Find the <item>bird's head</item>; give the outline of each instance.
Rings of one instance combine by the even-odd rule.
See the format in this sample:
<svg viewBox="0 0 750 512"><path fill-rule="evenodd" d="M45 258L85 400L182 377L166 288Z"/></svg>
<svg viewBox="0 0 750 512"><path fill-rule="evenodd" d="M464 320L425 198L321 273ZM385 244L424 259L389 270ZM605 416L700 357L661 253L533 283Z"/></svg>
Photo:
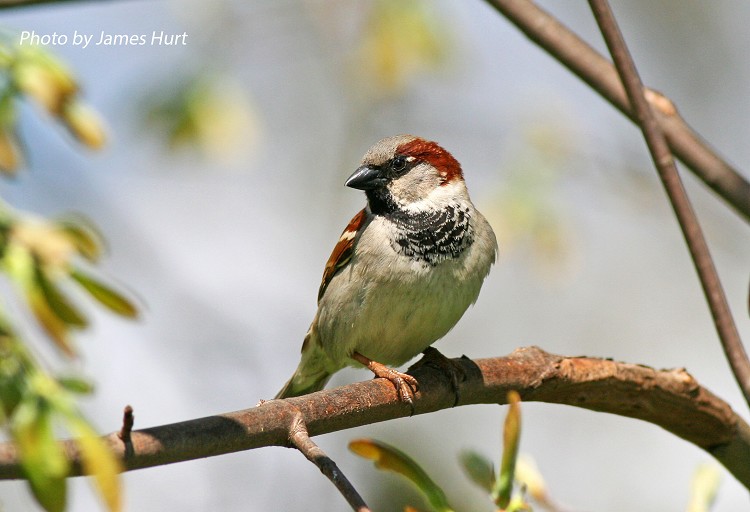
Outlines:
<svg viewBox="0 0 750 512"><path fill-rule="evenodd" d="M386 213L415 206L427 200L439 200L444 197L467 194L460 165L450 153L434 142L410 135L398 135L382 139L371 147L364 156L361 165L346 181L346 186L365 191L372 213Z"/></svg>

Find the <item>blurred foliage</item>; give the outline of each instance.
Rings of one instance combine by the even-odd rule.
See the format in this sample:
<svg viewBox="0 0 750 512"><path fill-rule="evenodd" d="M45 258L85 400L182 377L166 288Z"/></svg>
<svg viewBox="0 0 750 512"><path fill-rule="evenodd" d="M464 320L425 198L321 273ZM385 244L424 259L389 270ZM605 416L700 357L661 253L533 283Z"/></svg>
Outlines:
<svg viewBox="0 0 750 512"><path fill-rule="evenodd" d="M408 84L418 77L426 70L435 69L445 62L451 43L447 35L451 33L449 25L440 21L432 3L424 0L375 0L366 19L355 56L355 77L372 97L400 95Z"/></svg>
<svg viewBox="0 0 750 512"><path fill-rule="evenodd" d="M521 454L516 461L515 476L516 480L530 498L543 509L552 512L556 512L560 510L558 506L552 501L548 493L546 483L533 458L527 454Z"/></svg>
<svg viewBox="0 0 750 512"><path fill-rule="evenodd" d="M63 511L66 505L66 479L71 469L67 456L57 439L62 430L74 438L81 456L83 473L91 475L106 507L112 511L122 510L119 474L122 470L121 463L76 406L76 397L92 392L93 385L76 375L53 376L17 333L4 309L0 308L0 426L15 444L22 469L39 504L50 512ZM82 217L46 219L18 212L0 200L0 270L15 287L38 323L62 354L69 359L78 355L72 334L89 326L89 320L69 294L72 287L120 316L134 318L138 313L130 300L95 276L90 267L97 263L103 251L102 241L96 229ZM104 126L98 115L80 100L78 83L69 69L53 55L38 46L18 45L7 38L0 40L0 171L13 175L23 160L17 133L18 100L30 99L64 125L78 141L91 148L99 148L105 143Z"/></svg>
<svg viewBox="0 0 750 512"><path fill-rule="evenodd" d="M12 329L9 322L0 310L0 425L17 445L23 470L38 501L48 511L64 510L66 490L65 478L71 470L66 456L56 438L56 424L65 428L77 441L82 456L84 472L92 476L109 510L120 510L119 462L74 404L76 395L88 393L93 389L90 383L76 376L55 377L46 372ZM101 241L93 228L81 219L46 220L19 214L0 203L0 269L16 286L39 323L63 354L69 357L75 356L77 351L71 336L73 331L86 327L90 323L85 315L63 290L63 286L76 284L96 301L118 314L132 318L136 316L136 308L129 300L94 276L85 266L96 262L102 252Z"/></svg>
<svg viewBox="0 0 750 512"><path fill-rule="evenodd" d="M500 472L496 476L493 464L481 454L473 451L467 451L462 453L459 460L468 477L474 483L488 494L499 511L518 512L532 511L532 509L526 498L526 485L518 479L518 474L516 470L520 443L521 425L520 396L513 390L508 393L508 402L509 406L503 429L503 451L500 464ZM517 483L521 490L516 488Z"/></svg>
<svg viewBox="0 0 750 512"><path fill-rule="evenodd" d="M709 512L714 504L721 482L721 469L714 464L706 463L698 466L695 471L690 486L690 494L686 511L689 512Z"/></svg>
<svg viewBox="0 0 750 512"><path fill-rule="evenodd" d="M500 471L499 477L492 491L492 495L495 502L501 510L505 510L509 508L515 475L516 462L518 455L520 440L521 425L520 408L520 395L515 391L508 392L508 400L509 408L506 417L503 432L503 452L501 460ZM523 510L523 508L516 508L510 510Z"/></svg>
<svg viewBox="0 0 750 512"><path fill-rule="evenodd" d="M18 37L5 34L0 39L0 171L7 174L13 174L21 166L23 159L17 128L18 114L18 103L22 98L32 101L66 127L73 137L86 146L93 149L99 149L105 144L106 138L104 124L98 114L81 100L79 84L69 69L58 59L42 47L28 44L18 45Z"/></svg>
<svg viewBox="0 0 750 512"><path fill-rule="evenodd" d="M168 81L158 92L149 91L148 99L144 100L145 124L174 151L189 149L201 156L229 163L244 155L257 141L259 124L253 105L242 87L229 77L209 74L199 74L190 77Z"/></svg>
<svg viewBox="0 0 750 512"><path fill-rule="evenodd" d="M56 440L56 426L61 426L75 438L82 457L84 473L94 475L94 482L109 510L116 511L121 510L120 484L118 476L122 469L120 463L103 440L75 406L75 396L91 392L92 387L88 382L77 377L52 377L38 365L28 350L12 330L5 316L0 316L0 425L8 431L11 439L16 445L23 470L35 497L44 508L51 512L64 510L66 502L66 477L70 470L70 465L61 444Z"/></svg>
<svg viewBox="0 0 750 512"><path fill-rule="evenodd" d="M357 455L374 461L376 468L395 472L406 478L416 486L426 498L434 512L453 512L443 491L413 459L398 449L383 442L371 439L358 439L349 442L349 449Z"/></svg>
<svg viewBox="0 0 750 512"><path fill-rule="evenodd" d="M87 327L89 322L83 312L64 292L61 285L75 283L103 306L120 315L132 318L136 317L136 308L129 300L91 274L86 268L86 262L95 264L101 252L101 243L95 230L85 220L69 218L53 221L19 215L0 205L0 232L2 236L0 250L0 268L18 288L42 327L62 352L73 357L76 353L71 337L73 331Z"/></svg>
<svg viewBox="0 0 750 512"><path fill-rule="evenodd" d="M503 163L503 174L505 178L502 188L491 201L487 213L499 237L499 244L506 252L523 251L530 253L530 261L533 269L541 276L550 279L562 277L570 267L574 257L574 246L565 209L557 200L565 176L565 170L574 149L570 131L561 127L559 122L551 122L548 111L542 119L534 116L520 126L518 132L521 137L516 150L511 151L510 161Z"/></svg>
<svg viewBox="0 0 750 512"><path fill-rule="evenodd" d="M498 511L515 512L530 512L532 509L526 498L527 490L533 487L532 498L543 497L537 502L548 510L555 510L547 497L543 480L532 464L522 463L518 456L521 429L520 398L517 392L511 390L508 394L509 407L504 425L503 438L504 445L500 468L500 473L496 476L493 464L482 455L472 451L462 453L459 460L470 480L486 492L495 504ZM356 454L374 461L376 468L395 472L411 481L424 495L432 510L436 512L449 512L453 510L450 506L443 490L434 482L420 465L406 454L394 447L380 441L369 439L358 439L350 442L349 447ZM418 510L412 507L405 507L407 511ZM520 479L521 474L530 482ZM519 471L523 465L523 472Z"/></svg>

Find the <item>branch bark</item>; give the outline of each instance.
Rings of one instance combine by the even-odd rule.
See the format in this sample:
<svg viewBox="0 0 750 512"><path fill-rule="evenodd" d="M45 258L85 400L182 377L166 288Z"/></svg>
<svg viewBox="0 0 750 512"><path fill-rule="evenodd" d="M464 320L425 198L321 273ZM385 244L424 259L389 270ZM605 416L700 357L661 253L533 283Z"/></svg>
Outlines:
<svg viewBox="0 0 750 512"><path fill-rule="evenodd" d="M612 105L635 123L636 119L625 90L612 63L552 16L528 0L485 0L534 42L586 83ZM671 150L689 169L747 221L750 221L750 182L713 150L681 117L674 108L660 108L666 97L657 98L655 115L666 137Z"/></svg>
<svg viewBox="0 0 750 512"><path fill-rule="evenodd" d="M684 369L657 370L643 366L587 357L566 357L550 354L536 347L517 350L507 357L473 360L462 358L453 360L465 370L466 380L461 383L459 405L505 403L508 390L518 390L523 400L562 404L639 419L655 424L706 451L718 460L744 485L750 490L750 426L734 412L729 405L698 384ZM132 431L128 449L115 432L106 437L115 453L122 458L127 471L179 462L267 446L290 446L289 429L300 413L312 436L411 415L411 407L399 400L391 383L379 378L299 397L266 402L254 408L167 425ZM453 407L455 392L446 376L428 365L424 365L412 372L421 384L414 405L414 414L424 414ZM24 478L15 448L9 443L0 443L0 479ZM80 456L73 441L63 441L75 473L81 475Z"/></svg>

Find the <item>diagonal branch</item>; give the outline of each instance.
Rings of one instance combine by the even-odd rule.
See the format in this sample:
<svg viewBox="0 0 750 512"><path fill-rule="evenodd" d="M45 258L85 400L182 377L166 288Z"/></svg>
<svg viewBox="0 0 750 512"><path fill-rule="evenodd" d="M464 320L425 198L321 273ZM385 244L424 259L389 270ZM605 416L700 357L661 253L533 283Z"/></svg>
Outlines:
<svg viewBox="0 0 750 512"><path fill-rule="evenodd" d="M464 370L467 379L460 384L460 405L491 403L505 404L508 390L518 390L523 400L562 404L639 419L652 423L705 450L726 467L745 487L750 488L750 427L723 401L701 386L685 370L656 370L643 366L593 358L552 355L533 347L517 350L507 357L476 360L462 358L452 360ZM255 408L130 432L132 452L126 455L125 446L115 432L107 437L112 448L123 460L127 471L179 462L267 446L288 446L290 426L299 413L313 436L411 415L411 407L398 399L392 385L381 378L285 400L271 400ZM442 373L426 364L413 372L421 385L414 404L414 414L423 414L454 407L455 391ZM0 479L24 478L16 451L12 444L0 442ZM65 447L77 474L81 474L79 455L74 442L64 441Z"/></svg>
<svg viewBox="0 0 750 512"><path fill-rule="evenodd" d="M316 445L310 438L302 414L298 413L294 418L289 434L290 442L310 461L318 467L323 474L333 483L355 512L371 512L369 508L356 490L345 476L340 470L333 460L328 457L323 450Z"/></svg>
<svg viewBox="0 0 750 512"><path fill-rule="evenodd" d="M744 348L730 310L716 269L698 220L683 185L671 152L664 135L646 99L640 77L607 0L588 0L626 90L638 124L641 128L650 153L681 228L711 311L723 348L734 375L749 405L750 403L750 362Z"/></svg>
<svg viewBox="0 0 750 512"><path fill-rule="evenodd" d="M636 120L626 93L614 67L609 61L552 16L528 0L485 0L502 14L534 42L585 82L611 104L632 120ZM673 108L657 109L655 115L673 153L698 177L734 209L745 221L750 221L750 182L715 152L679 115Z"/></svg>

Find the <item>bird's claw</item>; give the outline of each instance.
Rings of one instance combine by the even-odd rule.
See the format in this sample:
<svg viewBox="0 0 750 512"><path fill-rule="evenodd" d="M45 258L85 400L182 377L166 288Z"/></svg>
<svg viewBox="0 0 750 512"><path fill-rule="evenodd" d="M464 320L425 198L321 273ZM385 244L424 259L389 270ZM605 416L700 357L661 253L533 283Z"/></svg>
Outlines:
<svg viewBox="0 0 750 512"><path fill-rule="evenodd" d="M406 373L400 372L368 358L357 352L353 352L352 358L367 367L374 374L376 378L383 378L389 380L394 386L398 394L400 401L407 403L414 409L414 398L416 393L419 389L419 385L417 379Z"/></svg>
<svg viewBox="0 0 750 512"><path fill-rule="evenodd" d="M386 371L381 374L375 373L376 377L388 379L393 384L397 391L401 401L408 403L413 406L414 395L419 390L418 381L412 376L405 373L399 372L388 367L384 367Z"/></svg>

